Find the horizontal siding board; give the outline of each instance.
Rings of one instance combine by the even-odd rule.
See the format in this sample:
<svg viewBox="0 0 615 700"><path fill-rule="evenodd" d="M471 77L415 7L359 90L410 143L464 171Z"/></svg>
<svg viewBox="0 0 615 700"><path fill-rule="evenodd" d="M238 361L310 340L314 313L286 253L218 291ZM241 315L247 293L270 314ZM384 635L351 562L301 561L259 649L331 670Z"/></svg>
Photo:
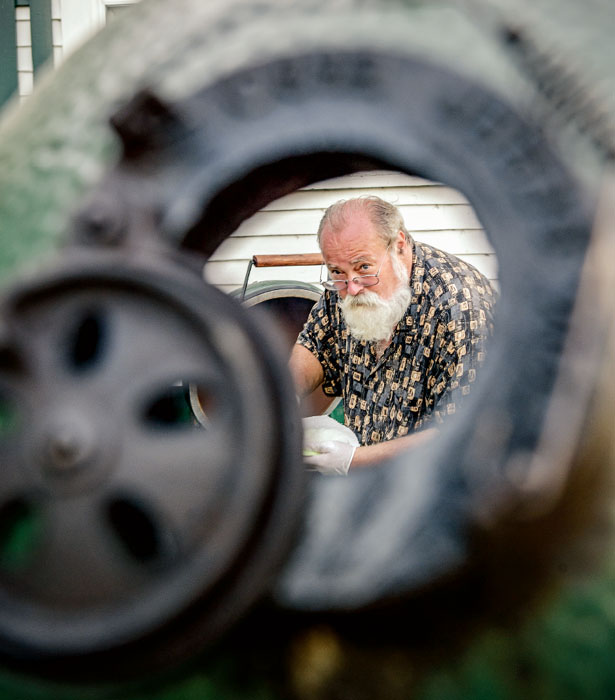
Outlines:
<svg viewBox="0 0 615 700"><path fill-rule="evenodd" d="M297 209L317 209L321 211L339 200L365 195L376 195L396 205L467 204L465 197L455 189L439 185L429 185L431 186L375 188L363 189L346 188L319 191L315 190L300 190L279 199L264 207L262 211L283 211Z"/></svg>
<svg viewBox="0 0 615 700"><path fill-rule="evenodd" d="M31 47L19 47L17 50L17 62L19 71L24 71L33 72L33 65Z"/></svg>
<svg viewBox="0 0 615 700"><path fill-rule="evenodd" d="M236 238L230 237L221 243L210 259L217 261L239 259L249 260L253 255L301 253L314 253L319 251L314 234L302 236L261 236L245 238Z"/></svg>
<svg viewBox="0 0 615 700"><path fill-rule="evenodd" d="M18 47L31 47L31 35L29 19L29 14L28 19L20 20L16 22L16 39Z"/></svg>
<svg viewBox="0 0 615 700"><path fill-rule="evenodd" d="M303 267L252 268L250 275L250 283L271 280L293 280L314 283L318 283L320 276L320 266L307 266ZM204 276L206 280L215 285L221 285L242 286L247 269L246 261L236 261L211 262L206 265Z"/></svg>
<svg viewBox="0 0 615 700"><path fill-rule="evenodd" d="M31 71L18 71L18 91L20 96L25 96L30 95L33 91L33 83L34 73Z"/></svg>
<svg viewBox="0 0 615 700"><path fill-rule="evenodd" d="M357 173L329 180L321 181L307 186L302 189L309 190L313 189L320 190L325 190L339 188L353 188L362 187L364 188L404 186L410 187L415 186L423 186L426 184L434 184L433 182L419 177L407 175L403 173L386 171L367 171L365 172Z"/></svg>
<svg viewBox="0 0 615 700"><path fill-rule="evenodd" d="M457 257L474 266L490 280L494 280L498 279L498 269L497 260L494 255L468 254L461 254Z"/></svg>
<svg viewBox="0 0 615 700"><path fill-rule="evenodd" d="M436 230L465 229L481 229L481 226L471 206L466 204L456 204L454 205L439 205L401 206L399 208L410 232L417 230L425 231ZM233 235L242 236L271 235L282 235L291 232L298 234L316 233L322 214L320 210L294 210L289 212L260 211L242 223Z"/></svg>
<svg viewBox="0 0 615 700"><path fill-rule="evenodd" d="M218 261L241 259L247 261L254 255L314 253L319 251L315 234L283 236L230 237L223 241L211 257L209 261ZM415 239L457 255L468 254L491 254L492 250L482 230L451 230L439 232L419 232L414 234Z"/></svg>
<svg viewBox="0 0 615 700"><path fill-rule="evenodd" d="M52 33L53 47L57 48L62 46L62 37L61 22L58 20L52 20Z"/></svg>
<svg viewBox="0 0 615 700"><path fill-rule="evenodd" d="M456 255L459 255L475 253L489 255L493 255L493 250L483 230L466 230L428 231L416 231L412 233L415 239Z"/></svg>

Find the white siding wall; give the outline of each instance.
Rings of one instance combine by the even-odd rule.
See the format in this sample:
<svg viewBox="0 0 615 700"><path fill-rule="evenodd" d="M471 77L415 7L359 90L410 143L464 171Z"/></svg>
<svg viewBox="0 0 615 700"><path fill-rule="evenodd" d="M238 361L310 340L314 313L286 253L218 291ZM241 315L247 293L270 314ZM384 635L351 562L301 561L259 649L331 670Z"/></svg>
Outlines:
<svg viewBox="0 0 615 700"><path fill-rule="evenodd" d="M369 194L377 195L399 207L409 231L416 239L455 254L474 265L492 280L497 280L497 260L472 207L459 192L449 187L420 178L384 171L376 171L368 173L360 173L315 184L275 201L241 224L240 228L221 244L205 267L205 279L228 292L242 285L249 260L255 254L318 253L315 233L325 208L338 200ZM250 282L286 279L317 283L320 275L320 266L305 267L253 268L250 275Z"/></svg>
<svg viewBox="0 0 615 700"><path fill-rule="evenodd" d="M33 86L33 70L32 49L30 23L30 7L16 7L16 32L17 54L18 84L18 93L20 100L26 97L32 92Z"/></svg>
<svg viewBox="0 0 615 700"><path fill-rule="evenodd" d="M18 83L18 94L21 102L32 93L34 81L30 16L30 7L15 7L16 29L17 57ZM61 5L59 0L52 0L52 37L54 65L58 65L62 56Z"/></svg>
<svg viewBox="0 0 615 700"><path fill-rule="evenodd" d="M140 0L57 0L61 5L64 55L68 55L104 26L107 19L120 13L123 8Z"/></svg>
<svg viewBox="0 0 615 700"><path fill-rule="evenodd" d="M54 66L58 66L63 58L63 43L61 13L61 0L52 0L52 32L53 56Z"/></svg>

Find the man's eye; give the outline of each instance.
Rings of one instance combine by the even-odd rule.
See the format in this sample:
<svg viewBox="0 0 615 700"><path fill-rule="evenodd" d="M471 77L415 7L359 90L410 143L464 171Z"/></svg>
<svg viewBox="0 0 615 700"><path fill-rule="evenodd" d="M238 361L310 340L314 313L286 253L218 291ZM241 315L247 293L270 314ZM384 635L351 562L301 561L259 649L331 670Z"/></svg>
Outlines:
<svg viewBox="0 0 615 700"><path fill-rule="evenodd" d="M342 276L342 275L341 271L337 270L330 270L330 275L333 277L338 277Z"/></svg>

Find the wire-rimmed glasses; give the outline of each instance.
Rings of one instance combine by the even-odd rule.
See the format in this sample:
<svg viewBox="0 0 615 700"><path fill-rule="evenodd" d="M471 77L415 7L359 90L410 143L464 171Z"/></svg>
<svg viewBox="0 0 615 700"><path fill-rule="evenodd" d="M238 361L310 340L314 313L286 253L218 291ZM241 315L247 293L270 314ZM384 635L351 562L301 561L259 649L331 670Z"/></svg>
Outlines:
<svg viewBox="0 0 615 700"><path fill-rule="evenodd" d="M351 281L363 287L369 287L377 285L379 282L379 277L381 269L386 259L390 247L390 243L386 250L377 272L374 274L359 275L350 279L332 279L322 280L324 265L321 266L320 283L325 289L338 292L347 289L348 283Z"/></svg>

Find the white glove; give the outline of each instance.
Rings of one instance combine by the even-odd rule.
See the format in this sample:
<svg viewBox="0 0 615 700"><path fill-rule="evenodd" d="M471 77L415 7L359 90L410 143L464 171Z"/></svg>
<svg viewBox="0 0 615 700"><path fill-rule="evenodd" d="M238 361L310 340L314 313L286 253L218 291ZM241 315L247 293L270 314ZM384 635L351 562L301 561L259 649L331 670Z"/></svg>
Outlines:
<svg viewBox="0 0 615 700"><path fill-rule="evenodd" d="M327 474L347 474L355 451L359 444L358 439L351 429L343 425L329 416L311 416L303 419L304 441L303 447L304 453L304 462L312 466L322 473Z"/></svg>
<svg viewBox="0 0 615 700"><path fill-rule="evenodd" d="M327 441L318 445L318 454L304 457L304 462L312 466L322 474L335 474L346 475L348 471L357 446L348 443L337 441Z"/></svg>

